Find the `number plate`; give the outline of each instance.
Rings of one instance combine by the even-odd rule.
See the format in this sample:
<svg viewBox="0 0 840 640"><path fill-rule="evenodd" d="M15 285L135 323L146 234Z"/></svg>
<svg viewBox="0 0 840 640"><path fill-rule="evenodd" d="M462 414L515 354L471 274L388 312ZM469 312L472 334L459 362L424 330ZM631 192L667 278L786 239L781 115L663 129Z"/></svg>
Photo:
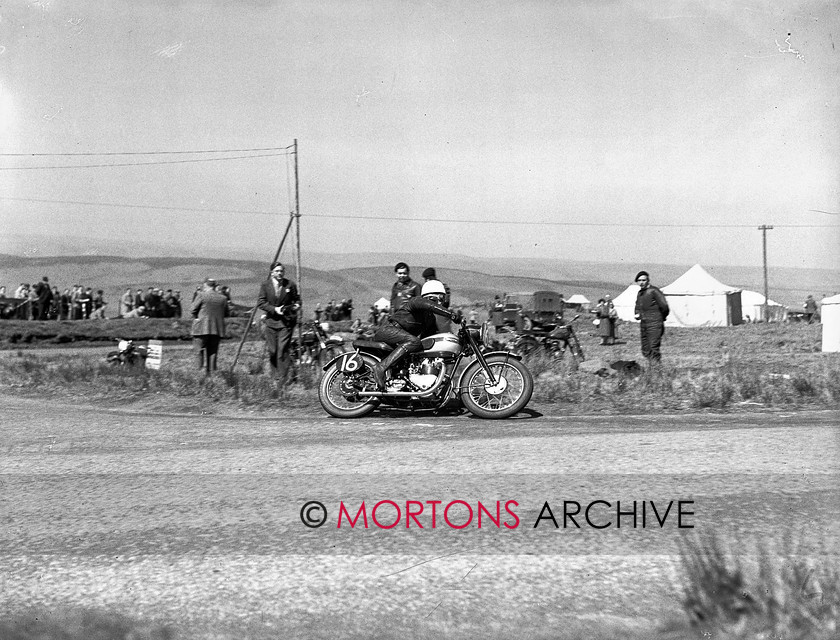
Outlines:
<svg viewBox="0 0 840 640"><path fill-rule="evenodd" d="M358 351L355 352L347 353L340 357L338 364L338 368L342 373L349 374L359 373L364 367L364 362Z"/></svg>

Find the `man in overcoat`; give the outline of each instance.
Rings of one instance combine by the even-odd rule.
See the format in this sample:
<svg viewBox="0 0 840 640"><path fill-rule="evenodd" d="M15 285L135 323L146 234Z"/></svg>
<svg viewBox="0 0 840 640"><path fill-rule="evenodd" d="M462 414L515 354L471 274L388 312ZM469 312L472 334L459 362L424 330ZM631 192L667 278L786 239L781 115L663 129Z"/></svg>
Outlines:
<svg viewBox="0 0 840 640"><path fill-rule="evenodd" d="M285 277L285 268L282 263L276 262L271 265L270 277L261 284L257 305L265 314L264 324L265 338L271 372L279 388L286 384L291 362L291 341L297 318L297 313L300 308L300 298L296 284Z"/></svg>
<svg viewBox="0 0 840 640"><path fill-rule="evenodd" d="M225 333L225 318L228 314L227 297L216 291L217 283L213 278L209 278L204 282L202 290L195 298L191 307L191 314L194 319L192 330L193 342L196 353L196 361L199 369L204 368L206 375L217 369L217 355L220 342Z"/></svg>

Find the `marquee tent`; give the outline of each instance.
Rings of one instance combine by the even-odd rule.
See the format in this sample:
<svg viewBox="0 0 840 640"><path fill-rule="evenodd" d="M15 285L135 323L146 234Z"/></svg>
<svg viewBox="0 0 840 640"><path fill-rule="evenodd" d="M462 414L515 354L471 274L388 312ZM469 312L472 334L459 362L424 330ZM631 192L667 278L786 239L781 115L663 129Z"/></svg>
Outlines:
<svg viewBox="0 0 840 640"><path fill-rule="evenodd" d="M567 306L574 307L584 310L588 310L591 303L587 298L580 294L574 294L569 298L564 301Z"/></svg>
<svg viewBox="0 0 840 640"><path fill-rule="evenodd" d="M635 305L637 294L640 288L637 284L631 284L623 292L613 299L614 308L618 314L619 319L630 322L635 322Z"/></svg>
<svg viewBox="0 0 840 640"><path fill-rule="evenodd" d="M741 304L743 317L745 322L755 321L783 322L787 316L787 308L771 299L768 301L767 318L764 317L765 313L764 306L765 298L763 294L748 290L741 291Z"/></svg>
<svg viewBox="0 0 840 640"><path fill-rule="evenodd" d="M670 314L665 323L669 326L694 327L727 326L742 324L741 290L719 282L697 263L672 283L662 288L670 308Z"/></svg>
<svg viewBox="0 0 840 640"><path fill-rule="evenodd" d="M386 297L382 297L376 301L373 306L374 306L380 311L388 310L390 307L390 302Z"/></svg>

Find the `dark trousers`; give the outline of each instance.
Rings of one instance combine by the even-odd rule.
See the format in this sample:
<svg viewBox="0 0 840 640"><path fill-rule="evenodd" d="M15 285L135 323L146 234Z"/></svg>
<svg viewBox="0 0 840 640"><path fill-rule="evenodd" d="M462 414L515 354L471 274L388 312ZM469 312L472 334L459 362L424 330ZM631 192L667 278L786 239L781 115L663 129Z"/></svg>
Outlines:
<svg viewBox="0 0 840 640"><path fill-rule="evenodd" d="M286 326L278 328L272 328L266 325L264 328L265 338L269 359L269 363L273 377L281 384L286 382L291 362L291 341L294 329L294 326Z"/></svg>
<svg viewBox="0 0 840 640"><path fill-rule="evenodd" d="M663 322L648 321L642 320L640 328L641 343L642 355L652 362L659 362L661 359L660 346L665 327Z"/></svg>
<svg viewBox="0 0 840 640"><path fill-rule="evenodd" d="M395 347L400 345L404 345L407 353L414 353L422 350L422 343L419 337L413 335L406 331L401 327L392 322L388 322L377 328L374 337L376 341L384 342Z"/></svg>
<svg viewBox="0 0 840 640"><path fill-rule="evenodd" d="M206 334L204 335L198 335L193 337L193 344L196 351L196 361L199 369L204 369L207 373L217 370L217 357L221 336L217 335Z"/></svg>

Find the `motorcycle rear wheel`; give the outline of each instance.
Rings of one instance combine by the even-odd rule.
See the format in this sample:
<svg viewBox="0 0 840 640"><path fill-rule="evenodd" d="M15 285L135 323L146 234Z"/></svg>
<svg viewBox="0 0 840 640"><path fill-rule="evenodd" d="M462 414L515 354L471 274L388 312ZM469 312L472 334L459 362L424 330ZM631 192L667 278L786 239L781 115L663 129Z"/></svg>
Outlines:
<svg viewBox="0 0 840 640"><path fill-rule="evenodd" d="M372 412L379 404L378 399L370 397L360 397L351 392L361 387L374 390L375 384L372 374L372 370L376 363L375 359L365 354L360 354L366 366L365 371L349 376L340 371L337 362L330 366L325 372L321 380L318 391L319 401L326 412L334 417L343 418L357 418L365 416Z"/></svg>
<svg viewBox="0 0 840 640"><path fill-rule="evenodd" d="M530 401L533 391L533 379L529 371L519 360L509 356L498 355L486 357L486 361L496 380L496 384L491 384L484 370L479 363L475 362L467 368L463 378L464 384L460 392L463 405L473 414L483 419L502 419L507 418L521 411Z"/></svg>

